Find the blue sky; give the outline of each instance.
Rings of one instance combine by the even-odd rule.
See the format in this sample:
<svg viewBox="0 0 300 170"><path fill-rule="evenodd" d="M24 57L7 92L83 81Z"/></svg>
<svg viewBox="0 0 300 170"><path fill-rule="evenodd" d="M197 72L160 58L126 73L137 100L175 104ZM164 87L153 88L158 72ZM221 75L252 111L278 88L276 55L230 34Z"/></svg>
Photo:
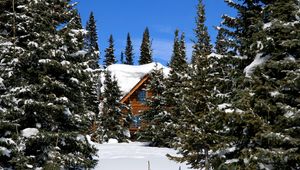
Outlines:
<svg viewBox="0 0 300 170"><path fill-rule="evenodd" d="M119 61L121 51L125 49L127 32L130 32L134 47L135 59L137 62L139 55L139 50L144 29L148 26L152 40L152 44L154 61L157 61L166 64L170 59L172 52L172 47L175 29L177 28L186 34L187 54L190 59L192 48L191 49L192 44L191 39L194 39L193 29L195 28L196 7L199 0L76 0L78 3L78 8L83 21L83 25L85 25L90 12L93 11L96 19L99 38L99 43L101 51L101 57L103 61L104 50L108 45L107 41L111 33L114 37L116 50L115 55ZM221 16L224 14L234 15L234 11L227 6L222 0L204 0L206 8L206 15L207 19L206 23L213 43L215 42L216 32L213 27L219 25L221 21Z"/></svg>

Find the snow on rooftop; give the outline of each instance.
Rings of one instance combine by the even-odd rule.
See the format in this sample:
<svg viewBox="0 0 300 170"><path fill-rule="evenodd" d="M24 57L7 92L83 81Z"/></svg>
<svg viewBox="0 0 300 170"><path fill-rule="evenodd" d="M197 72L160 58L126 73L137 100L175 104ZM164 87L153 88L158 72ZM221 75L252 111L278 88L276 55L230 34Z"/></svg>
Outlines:
<svg viewBox="0 0 300 170"><path fill-rule="evenodd" d="M169 68L162 65L163 64L153 62L148 64L142 65L133 65L119 64L115 64L108 66L107 70L109 70L116 78L120 87L122 94L123 95L127 94L145 75L150 73L153 69L154 71L156 64L158 69L162 69L165 76L169 74L170 69ZM105 77L102 77L102 81L103 79Z"/></svg>

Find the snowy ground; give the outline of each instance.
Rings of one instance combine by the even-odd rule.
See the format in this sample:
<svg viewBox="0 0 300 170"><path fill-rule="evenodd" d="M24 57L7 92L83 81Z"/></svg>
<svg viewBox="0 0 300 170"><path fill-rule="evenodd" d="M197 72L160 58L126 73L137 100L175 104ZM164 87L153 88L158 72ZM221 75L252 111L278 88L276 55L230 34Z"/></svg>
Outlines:
<svg viewBox="0 0 300 170"><path fill-rule="evenodd" d="M95 168L95 170L148 170L148 160L150 163L150 170L178 170L180 166L182 170L189 170L188 166L171 161L165 156L167 153L172 155L176 155L176 151L172 149L164 148L148 147L143 143L133 142L131 143L119 143L99 144L95 144L95 145L99 151L98 152L99 160L98 164Z"/></svg>

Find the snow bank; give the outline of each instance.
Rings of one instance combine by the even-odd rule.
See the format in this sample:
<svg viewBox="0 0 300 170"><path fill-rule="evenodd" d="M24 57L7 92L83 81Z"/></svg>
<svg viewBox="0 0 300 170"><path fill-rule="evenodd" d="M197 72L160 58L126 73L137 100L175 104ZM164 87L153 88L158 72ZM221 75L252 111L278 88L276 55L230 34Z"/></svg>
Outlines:
<svg viewBox="0 0 300 170"><path fill-rule="evenodd" d="M0 155L7 156L5 157L10 157L10 155L11 151L4 147L1 147L0 145ZM0 166L0 168L1 168L1 167Z"/></svg>
<svg viewBox="0 0 300 170"><path fill-rule="evenodd" d="M109 139L108 142L110 144L117 144L118 142L118 140L116 139Z"/></svg>
<svg viewBox="0 0 300 170"><path fill-rule="evenodd" d="M28 138L31 138L29 137L34 136L38 134L39 132L39 130L35 128L27 128L21 131L21 136Z"/></svg>
<svg viewBox="0 0 300 170"><path fill-rule="evenodd" d="M123 95L127 94L141 79L141 78L155 69L156 64L158 69L162 69L165 76L169 74L170 68L166 67L159 63L154 63L155 62L143 65L131 65L119 64L115 64L108 66L107 70L108 70L113 74L111 75L115 75L118 82L118 84ZM102 81L104 81L104 77L102 77Z"/></svg>
<svg viewBox="0 0 300 170"><path fill-rule="evenodd" d="M97 159L99 159L98 165L93 170L146 170L148 167L148 162L149 160L151 170L178 170L180 166L182 170L189 170L188 166L183 163L177 163L168 159L165 154L176 155L177 151L173 149L165 148L150 147L146 146L146 143L134 142L129 143L125 143L111 144L108 143L104 144L93 144L98 150L97 156L98 155Z"/></svg>
<svg viewBox="0 0 300 170"><path fill-rule="evenodd" d="M270 55L264 56L263 57L263 53L258 53L255 58L253 62L244 69L245 76L247 77L251 77L251 75L257 66L264 64L267 60L271 58L271 56Z"/></svg>

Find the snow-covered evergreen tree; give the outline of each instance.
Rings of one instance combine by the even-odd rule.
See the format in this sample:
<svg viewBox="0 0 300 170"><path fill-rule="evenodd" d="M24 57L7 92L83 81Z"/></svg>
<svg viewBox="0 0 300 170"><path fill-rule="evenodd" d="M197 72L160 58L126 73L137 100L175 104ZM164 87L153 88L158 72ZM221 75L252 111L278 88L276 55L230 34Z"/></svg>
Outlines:
<svg viewBox="0 0 300 170"><path fill-rule="evenodd" d="M142 43L140 49L140 54L139 63L140 65L145 64L151 63L153 61L152 56L152 51L151 44L150 35L148 27L147 26L143 34L143 38Z"/></svg>
<svg viewBox="0 0 300 170"><path fill-rule="evenodd" d="M226 55L230 47L230 42L226 36L224 28L220 27L215 27L218 32L216 39L215 46L215 51L217 54Z"/></svg>
<svg viewBox="0 0 300 170"><path fill-rule="evenodd" d="M263 20L263 15L262 8L263 10L263 5L261 0L243 0L242 2L230 0L225 0L226 3L231 7L237 10L237 17L231 17L227 15L223 15L223 27L222 31L228 36L230 40L229 43L234 53L243 56L247 56L247 58L244 62L244 66L248 65L256 55L254 51L257 47L257 45L252 45L252 44L260 41L261 35L257 33L262 30Z"/></svg>
<svg viewBox="0 0 300 170"><path fill-rule="evenodd" d="M113 37L111 34L108 43L109 41L109 47L105 49L105 54L104 59L105 67L107 67L112 64L115 64L117 62L115 57L114 50L115 52L114 43Z"/></svg>
<svg viewBox="0 0 300 170"><path fill-rule="evenodd" d="M299 124L299 49L299 43L295 43L300 36L299 31L299 2L292 1L262 1L253 5L260 5L262 10L260 18L255 18L256 22L252 22L251 28L257 28L257 32L249 32L243 37L237 39L242 42L247 36L258 39L255 41L247 41L248 47L240 46L241 50L252 60L244 70L245 75L240 77L239 85L235 92L232 102L232 107L227 112L225 117L230 123L227 124L229 134L234 134L231 139L227 141L227 147L222 149L224 157L220 157L219 162L216 166L221 168L262 169L299 169L299 135L294 135L298 132L296 124ZM240 18L247 18L249 13L253 14L257 12L257 8L240 14ZM249 54L249 48L253 50ZM237 33L236 37L242 36ZM243 62L239 67L244 66Z"/></svg>
<svg viewBox="0 0 300 170"><path fill-rule="evenodd" d="M98 69L99 67L99 62L100 56L99 58L100 52L98 42L98 37L96 23L93 12L91 12L89 18L89 19L86 25L86 30L87 32L85 36L85 49L89 52L86 54L89 60L88 59L88 64L91 69Z"/></svg>
<svg viewBox="0 0 300 170"><path fill-rule="evenodd" d="M156 67L150 74L150 79L149 83L146 88L147 88L147 91L151 91L152 95L152 96L147 98L147 103L146 103L149 108L148 110L144 111L141 117L145 124L140 131L138 135L140 139L146 140L149 141L151 146L168 146L170 131L166 129L166 125L171 122L170 121L170 114L164 110L166 109L166 108L164 96L162 94L165 90L164 80L164 76L162 70L158 69L157 66Z"/></svg>
<svg viewBox="0 0 300 170"><path fill-rule="evenodd" d="M212 51L212 46L210 41L210 37L207 30L207 26L205 24L206 17L205 14L205 7L202 0L198 0L197 12L196 23L196 27L194 30L196 38L196 40L194 40L193 50L192 59L192 64L196 64L198 57L205 56L209 55Z"/></svg>
<svg viewBox="0 0 300 170"><path fill-rule="evenodd" d="M97 118L99 111L98 105L99 105L100 92L101 84L99 80L100 72L101 74L99 63L99 57L100 51L99 53L98 38L96 24L96 23L93 12L91 12L89 18L88 22L86 24L86 30L84 38L84 50L80 52L83 54L81 54L84 58L82 63L80 63L80 65L89 76L90 77L88 81L86 81L84 86L85 92L84 94L85 102L89 111L89 119L91 119L92 125L90 126L97 124ZM95 132L92 127L91 130L91 136L94 136L93 132Z"/></svg>
<svg viewBox="0 0 300 170"><path fill-rule="evenodd" d="M104 90L102 96L102 100L100 104L101 108L99 115L100 123L100 127L101 127L98 132L99 133L101 137L100 137L102 142L106 142L111 138L117 139L119 142L123 142L127 141L128 137L126 133L128 130L128 122L127 124L128 116L124 111L126 109L124 105L120 103L121 93L116 78L113 76L112 78L111 72L107 70L105 73L105 80L103 84L104 88Z"/></svg>
<svg viewBox="0 0 300 170"><path fill-rule="evenodd" d="M292 1L262 1L264 4L262 20L265 24L257 23L256 27L260 27L259 31L253 34L260 36L259 41L252 42L251 46L253 46L255 57L253 61L244 69L246 78L242 84L234 102L235 107L246 112L240 116L240 122L248 126L242 129L238 132L242 134L244 139L237 142L239 147L237 152L234 156L239 160L239 166L243 167L281 169L299 169L299 135L294 135L298 133L297 126L299 122L299 51L299 43L295 43L300 36L299 31L300 24L299 21L299 2Z"/></svg>
<svg viewBox="0 0 300 170"><path fill-rule="evenodd" d="M183 87L183 83L181 82L185 81L185 76L187 69L188 65L186 59L185 42L184 38L184 34L183 32L179 40L179 31L177 30L176 29L173 47L173 52L169 66L171 70L168 76L165 80L165 85L166 87L164 92L163 93L164 98L165 96L166 104L166 109L165 109L170 115L171 116L169 122L172 122L167 124L166 125L166 129L170 131L168 137L165 138L169 140L169 145L172 145L174 137L176 136L176 132L178 127L178 121L180 121L180 107L182 100Z"/></svg>
<svg viewBox="0 0 300 170"><path fill-rule="evenodd" d="M133 65L134 63L133 58L134 60L134 56L132 42L130 36L130 35L128 32L127 39L126 47L125 51L126 61L124 63L129 65Z"/></svg>
<svg viewBox="0 0 300 170"><path fill-rule="evenodd" d="M88 77L81 69L76 67L81 59L73 55L78 50L81 48L83 43L79 32L72 28L72 24L78 16L76 11L70 1L29 1L18 1L4 1L5 8L1 10L0 19L2 23L0 27L5 46L1 45L1 65L4 65L5 72L1 72L1 76L5 74L4 81L6 89L1 95L1 123L0 128L1 146L0 165L4 168L22 169L37 168L41 167L46 169L69 168L91 168L95 163L92 156L95 151L87 142L84 131L88 129L89 124L86 120L87 111L83 99L83 90L81 85ZM13 44L10 49L9 44ZM15 14L12 12L15 8Z"/></svg>

